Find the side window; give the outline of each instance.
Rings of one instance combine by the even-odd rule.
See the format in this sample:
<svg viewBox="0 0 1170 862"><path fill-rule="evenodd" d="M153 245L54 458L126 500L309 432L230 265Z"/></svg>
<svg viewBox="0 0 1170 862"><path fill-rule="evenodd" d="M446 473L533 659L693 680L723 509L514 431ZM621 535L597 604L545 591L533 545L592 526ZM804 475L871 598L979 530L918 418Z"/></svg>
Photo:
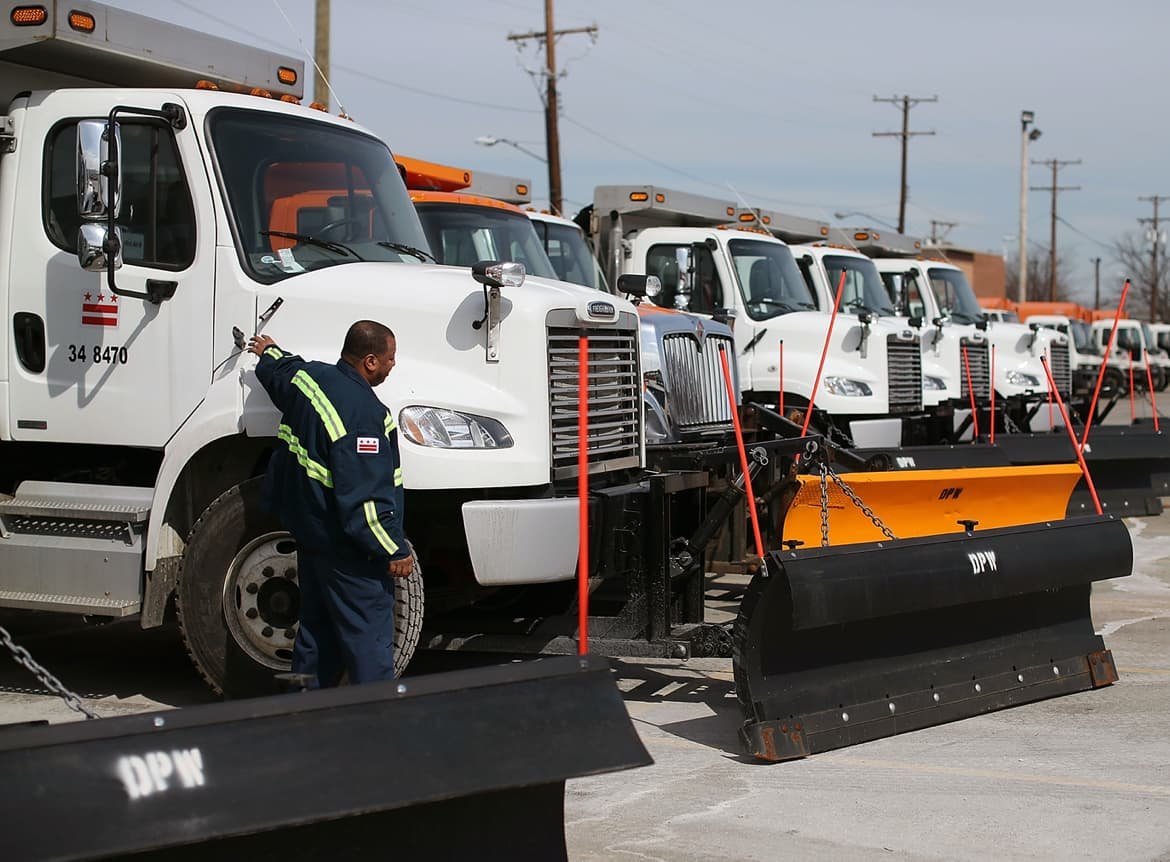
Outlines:
<svg viewBox="0 0 1170 862"><path fill-rule="evenodd" d="M171 129L162 124L121 121L120 126L123 170L120 212L117 222L123 235L123 263L172 270L182 270L194 260L196 230L194 209ZM75 253L78 228L81 222L76 206L76 125L71 123L57 127L47 143L44 200L44 220L46 232L53 243L64 250Z"/></svg>
<svg viewBox="0 0 1170 862"><path fill-rule="evenodd" d="M689 289L687 272L690 247L685 245L659 244L651 247L647 253L646 274L659 277L662 287L660 294L654 301L661 306L671 308L686 308Z"/></svg>
<svg viewBox="0 0 1170 862"><path fill-rule="evenodd" d="M651 247L647 254L647 275L657 275L662 284L662 291L656 301L659 305L706 314L725 307L723 288L711 250L702 245L675 245L660 244Z"/></svg>
<svg viewBox="0 0 1170 862"><path fill-rule="evenodd" d="M881 272L881 277L887 293L897 309L902 314L909 317L925 317L925 306L920 294L916 278L907 276L902 273Z"/></svg>

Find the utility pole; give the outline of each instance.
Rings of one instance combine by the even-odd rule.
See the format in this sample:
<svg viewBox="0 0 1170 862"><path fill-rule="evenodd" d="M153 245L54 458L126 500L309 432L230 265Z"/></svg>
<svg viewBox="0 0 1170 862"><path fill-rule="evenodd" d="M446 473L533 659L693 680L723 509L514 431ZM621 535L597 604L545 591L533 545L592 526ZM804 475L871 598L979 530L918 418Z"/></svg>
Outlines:
<svg viewBox="0 0 1170 862"><path fill-rule="evenodd" d="M1018 251L1018 280L1017 301L1023 302L1027 301L1027 283L1028 279L1027 256L1028 207L1028 153L1029 143L1039 138L1042 134L1040 129L1034 127L1035 113L1030 110L1021 110L1021 152Z"/></svg>
<svg viewBox="0 0 1170 862"><path fill-rule="evenodd" d="M1100 309L1100 266L1102 259L1101 257L1096 257L1089 260L1094 264L1094 310Z"/></svg>
<svg viewBox="0 0 1170 862"><path fill-rule="evenodd" d="M946 237L950 230L957 226L958 223L936 220L932 219L930 223L931 225L930 243L933 245L939 245ZM942 234L938 233L939 229L942 229Z"/></svg>
<svg viewBox="0 0 1170 862"><path fill-rule="evenodd" d="M1158 309L1159 271L1158 245L1161 240L1159 211L1160 202L1170 200L1170 196L1153 195L1145 197L1139 197L1138 201L1153 202L1153 217L1140 219L1138 223L1151 225L1150 233L1152 254L1150 308L1149 316L1150 322L1156 322L1158 318Z"/></svg>
<svg viewBox="0 0 1170 862"><path fill-rule="evenodd" d="M1081 186L1058 186L1058 171L1063 166L1080 164L1082 160L1067 160L1050 159L1046 160L1033 160L1032 164L1044 164L1052 168L1052 185L1048 187L1031 187L1032 190L1051 191L1052 195L1051 202L1050 268L1049 279L1049 302L1055 302L1057 251L1056 239L1057 235L1057 196L1059 191L1074 190L1079 190Z"/></svg>
<svg viewBox="0 0 1170 862"><path fill-rule="evenodd" d="M901 137L901 188L899 210L898 229L899 233L905 233L905 208L908 195L907 174L907 159L908 139L913 136L924 135L934 136L935 131L910 131L909 126L909 113L911 108L922 102L938 102L938 96L926 97L896 96L889 98L881 98L875 95L873 98L874 102L883 102L901 105L902 117L902 130L898 132L876 132L872 133L874 137Z"/></svg>
<svg viewBox="0 0 1170 862"><path fill-rule="evenodd" d="M546 55L546 88L545 105L546 139L550 208L558 215L562 215L562 185L559 150L558 107L556 82L558 75L555 58L555 44L558 36L574 34L596 35L597 26L581 27L555 30L553 20L553 0L545 0L545 27L543 31L532 31L520 34L509 34L507 40L515 42L524 42L532 39L543 41Z"/></svg>
<svg viewBox="0 0 1170 862"><path fill-rule="evenodd" d="M328 110L331 103L328 85L330 58L330 0L316 0L315 11L315 35L314 58L316 66L313 95L313 101L322 104Z"/></svg>

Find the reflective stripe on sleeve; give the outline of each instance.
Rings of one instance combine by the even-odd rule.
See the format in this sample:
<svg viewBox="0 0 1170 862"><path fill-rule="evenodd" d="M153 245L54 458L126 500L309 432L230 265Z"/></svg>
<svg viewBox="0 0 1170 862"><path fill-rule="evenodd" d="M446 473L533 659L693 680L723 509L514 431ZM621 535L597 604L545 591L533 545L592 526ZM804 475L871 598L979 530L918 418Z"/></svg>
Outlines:
<svg viewBox="0 0 1170 862"><path fill-rule="evenodd" d="M346 429L337 411L316 382L303 369L295 373L291 381L308 399L321 419L329 436L331 442L335 442L346 434Z"/></svg>
<svg viewBox="0 0 1170 862"><path fill-rule="evenodd" d="M284 357L283 352L275 346L270 346L263 351L264 354L275 360L278 360Z"/></svg>
<svg viewBox="0 0 1170 862"><path fill-rule="evenodd" d="M374 502L366 501L363 505L363 509L369 528L380 545L391 555L397 553L398 547L390 537L379 520Z"/></svg>
<svg viewBox="0 0 1170 862"><path fill-rule="evenodd" d="M394 472L394 482L395 486L402 486L403 484L402 468L396 468Z"/></svg>
<svg viewBox="0 0 1170 862"><path fill-rule="evenodd" d="M396 431L396 423L392 415L388 412L385 418L384 423L385 433L388 439L392 432Z"/></svg>
<svg viewBox="0 0 1170 862"><path fill-rule="evenodd" d="M286 443L291 454L295 456L298 462L305 469L307 476L332 489L333 483L331 471L321 464L310 458L307 451L288 425L281 424L278 429L277 437Z"/></svg>

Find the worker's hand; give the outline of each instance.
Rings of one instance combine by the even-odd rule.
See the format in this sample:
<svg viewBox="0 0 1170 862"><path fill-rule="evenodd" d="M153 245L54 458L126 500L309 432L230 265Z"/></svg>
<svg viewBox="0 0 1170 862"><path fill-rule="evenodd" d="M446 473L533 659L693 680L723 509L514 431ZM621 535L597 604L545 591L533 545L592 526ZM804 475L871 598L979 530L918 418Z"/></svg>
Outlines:
<svg viewBox="0 0 1170 862"><path fill-rule="evenodd" d="M414 567L414 559L412 554L397 560L390 561L388 567L388 573L391 577L398 578L402 578L409 577L413 571Z"/></svg>
<svg viewBox="0 0 1170 862"><path fill-rule="evenodd" d="M253 335L249 340L248 347L248 351L260 356L266 348L274 345L275 341L270 336L264 335Z"/></svg>

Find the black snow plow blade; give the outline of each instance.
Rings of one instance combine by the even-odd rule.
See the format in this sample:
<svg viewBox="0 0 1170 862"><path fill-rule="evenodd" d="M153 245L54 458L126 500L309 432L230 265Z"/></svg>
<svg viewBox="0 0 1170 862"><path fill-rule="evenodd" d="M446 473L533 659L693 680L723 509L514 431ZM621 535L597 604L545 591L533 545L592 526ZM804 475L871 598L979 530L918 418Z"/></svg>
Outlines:
<svg viewBox="0 0 1170 862"><path fill-rule="evenodd" d="M375 684L56 726L0 728L0 807L5 825L0 830L0 859L63 860L107 858L174 859L324 860L391 858L440 860L481 858L566 859L563 802L565 779L645 765L651 762L632 727L606 662L599 659L559 658Z"/></svg>
<svg viewBox="0 0 1170 862"><path fill-rule="evenodd" d="M1133 545L1121 519L1108 515L961 534L803 551L773 551L748 587L735 627L735 685L746 720L740 735L748 753L766 761L795 758L1043 699L1106 685L1118 678L1112 656L1093 629L1090 613L1091 582L1130 575Z"/></svg>
<svg viewBox="0 0 1170 862"><path fill-rule="evenodd" d="M1152 425L1102 426L1092 428L1085 457L1104 510L1126 516L1159 515L1163 510L1161 496L1170 495L1170 434L1154 430ZM996 439L1014 466L1072 460L1075 456L1066 432L1051 434L1006 434ZM1082 478L1074 489L1068 508L1068 516L1090 514L1095 511L1086 482Z"/></svg>

